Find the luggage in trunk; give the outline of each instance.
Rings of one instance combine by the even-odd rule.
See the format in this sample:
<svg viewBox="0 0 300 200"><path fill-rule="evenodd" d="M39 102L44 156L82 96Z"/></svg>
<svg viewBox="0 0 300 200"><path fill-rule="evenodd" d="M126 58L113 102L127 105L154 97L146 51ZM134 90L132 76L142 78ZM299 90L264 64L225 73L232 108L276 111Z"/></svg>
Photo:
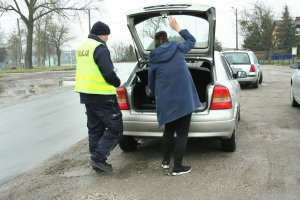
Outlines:
<svg viewBox="0 0 300 200"><path fill-rule="evenodd" d="M137 111L155 111L156 107L155 103L155 99L147 97L146 93L145 92L145 87L148 83L148 69L144 69L135 73L137 77L133 83L132 102L133 109ZM190 72L195 84L198 94L200 101L203 103L207 102L207 87L212 81L210 69L202 67L197 67L199 68L189 68Z"/></svg>

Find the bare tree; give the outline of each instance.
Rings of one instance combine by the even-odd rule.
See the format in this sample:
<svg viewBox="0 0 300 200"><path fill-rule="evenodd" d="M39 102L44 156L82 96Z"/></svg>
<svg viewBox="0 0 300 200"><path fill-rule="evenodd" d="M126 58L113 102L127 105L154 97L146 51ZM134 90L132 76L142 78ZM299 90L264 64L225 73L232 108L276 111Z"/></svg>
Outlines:
<svg viewBox="0 0 300 200"><path fill-rule="evenodd" d="M15 30L10 36L8 40L7 46L8 52L9 57L13 65L18 65L20 56L21 55L20 48L19 36Z"/></svg>
<svg viewBox="0 0 300 200"><path fill-rule="evenodd" d="M36 21L35 25L34 34L35 32L34 43L35 50L34 52L37 58L39 66L40 65L45 65L44 61L46 60L47 56L50 52L49 49L51 48L49 42L49 36L47 30L51 20L49 16L45 16L47 17L40 18L40 19Z"/></svg>
<svg viewBox="0 0 300 200"><path fill-rule="evenodd" d="M111 46L112 52L112 56L113 54L112 58L114 62L121 62L126 61L128 56L127 54L129 46L128 44L128 46L122 41L116 41L118 42L114 42Z"/></svg>
<svg viewBox="0 0 300 200"><path fill-rule="evenodd" d="M25 24L27 28L27 45L25 60L25 68L32 68L32 57L33 35L34 25L37 20L45 16L50 14L55 13L63 17L67 18L69 13L64 11L77 11L82 10L95 9L99 10L99 3L103 0L87 0L83 1L79 0L0 0L0 15L6 12L13 12L17 13ZM27 10L22 9L25 7Z"/></svg>
<svg viewBox="0 0 300 200"><path fill-rule="evenodd" d="M265 50L270 51L274 48L275 42L273 33L275 26L273 13L271 8L269 8L262 3L257 2L257 3L253 5L253 9L248 9L243 11L242 18L241 22L240 22L242 33L245 38L243 48L249 48L253 50Z"/></svg>
<svg viewBox="0 0 300 200"><path fill-rule="evenodd" d="M163 19L165 18L163 18L159 16L159 17L150 18L150 19L146 21L146 27L148 27L144 30L144 34L152 39L154 39L156 33L161 27L166 25L166 21Z"/></svg>
<svg viewBox="0 0 300 200"><path fill-rule="evenodd" d="M7 52L5 46L6 48L6 44L4 38L4 34L1 30L0 35L0 63L5 61L6 56Z"/></svg>
<svg viewBox="0 0 300 200"><path fill-rule="evenodd" d="M4 48L5 47L4 36L4 32L0 31L0 48ZM1 26L0 29L1 31Z"/></svg>
<svg viewBox="0 0 300 200"><path fill-rule="evenodd" d="M69 41L75 38L70 35L70 31L69 29L66 25L62 24L62 25L51 24L48 28L48 33L50 41L50 43L54 48L57 56L58 62L58 66L60 66L61 62L61 49L64 44Z"/></svg>

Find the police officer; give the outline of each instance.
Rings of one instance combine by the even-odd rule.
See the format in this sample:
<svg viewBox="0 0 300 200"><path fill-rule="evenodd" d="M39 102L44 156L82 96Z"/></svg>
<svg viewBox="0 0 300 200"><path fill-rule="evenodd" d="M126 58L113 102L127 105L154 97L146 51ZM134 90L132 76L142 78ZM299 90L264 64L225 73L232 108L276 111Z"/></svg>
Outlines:
<svg viewBox="0 0 300 200"><path fill-rule="evenodd" d="M91 156L91 164L94 170L99 170L108 172L112 172L112 166L106 162L107 158L112 150L116 147L123 133L123 129L122 114L118 105L116 94L116 87L120 86L120 80L114 71L114 67L110 57L110 53L106 45L110 32L110 28L105 23L98 21L93 26L87 39L76 51L76 57L77 63L76 68L75 91L80 94L80 102L85 104L86 109L88 133L89 145L89 149Z"/></svg>

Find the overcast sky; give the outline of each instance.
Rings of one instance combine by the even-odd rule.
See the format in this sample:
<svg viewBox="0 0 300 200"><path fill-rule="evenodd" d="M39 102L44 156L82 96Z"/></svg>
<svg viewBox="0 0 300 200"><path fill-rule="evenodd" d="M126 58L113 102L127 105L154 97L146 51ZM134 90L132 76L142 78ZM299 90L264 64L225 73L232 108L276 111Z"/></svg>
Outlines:
<svg viewBox="0 0 300 200"><path fill-rule="evenodd" d="M127 1L119 0L104 0L103 4L101 4L102 14L91 12L91 23L93 23L100 20L108 24L111 29L111 34L109 37L108 45L118 41L123 41L126 43L131 43L131 37L126 25L126 12L134 8L157 4L174 3L190 3L195 2L195 3L208 5L216 8L217 21L216 28L216 38L222 43L223 47L228 47L235 48L235 16L233 8L238 9L238 20L242 10L253 8L253 4L257 2L256 0L213 0L215 1L207 0L191 0L187 1L173 0L125 0ZM300 0L259 0L269 7L274 11L275 17L280 18L283 9L285 4L288 6L293 17L300 16ZM88 35L88 20L87 16L82 18L81 23L77 22L71 23L72 30L72 34L77 37L66 49L72 49L79 45ZM0 18L0 24L1 30L7 33L15 28L16 31L16 26L17 16L6 14ZM239 45L240 47L241 38L239 35ZM180 26L184 29L184 23Z"/></svg>

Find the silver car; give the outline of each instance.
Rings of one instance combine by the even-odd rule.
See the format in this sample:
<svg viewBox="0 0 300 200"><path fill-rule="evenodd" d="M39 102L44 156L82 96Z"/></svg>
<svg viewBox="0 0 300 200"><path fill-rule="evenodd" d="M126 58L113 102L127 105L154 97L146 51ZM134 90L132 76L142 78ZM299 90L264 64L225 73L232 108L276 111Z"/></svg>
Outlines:
<svg viewBox="0 0 300 200"><path fill-rule="evenodd" d="M254 88L258 88L260 83L261 84L263 80L263 76L260 64L254 52L247 50L236 50L234 51L224 51L222 52L225 57L230 64L234 72L241 71L245 71L247 74L247 78L238 79L238 80L241 85L250 84Z"/></svg>
<svg viewBox="0 0 300 200"><path fill-rule="evenodd" d="M290 93L291 105L294 107L296 107L300 105L300 62L295 62L290 65L290 68L295 69L294 73L292 74L291 81L291 88Z"/></svg>
<svg viewBox="0 0 300 200"><path fill-rule="evenodd" d="M236 147L236 129L240 116L240 86L236 78L246 77L246 73L240 71L234 74L229 64L221 53L214 51L214 41L216 17L214 8L207 6L191 4L168 4L141 8L128 13L127 18L128 25L136 46L138 61L127 81L123 86L117 89L119 105L122 111L124 128L124 135L120 142L120 148L124 151L135 151L139 140L149 137L162 137L164 127L158 127L156 112L156 105L155 100L148 98L145 92L145 87L148 82L148 56L150 52L154 47L153 41L153 37L156 32L160 30L165 30L168 34L170 40L182 41L178 34L169 27L166 20L168 15L174 16L180 25L188 30L196 39L196 45L186 56L186 61L198 92L199 99L205 106L193 112L192 116L189 134L189 138L204 137L215 137L221 139L221 147L223 151L235 151Z"/></svg>

